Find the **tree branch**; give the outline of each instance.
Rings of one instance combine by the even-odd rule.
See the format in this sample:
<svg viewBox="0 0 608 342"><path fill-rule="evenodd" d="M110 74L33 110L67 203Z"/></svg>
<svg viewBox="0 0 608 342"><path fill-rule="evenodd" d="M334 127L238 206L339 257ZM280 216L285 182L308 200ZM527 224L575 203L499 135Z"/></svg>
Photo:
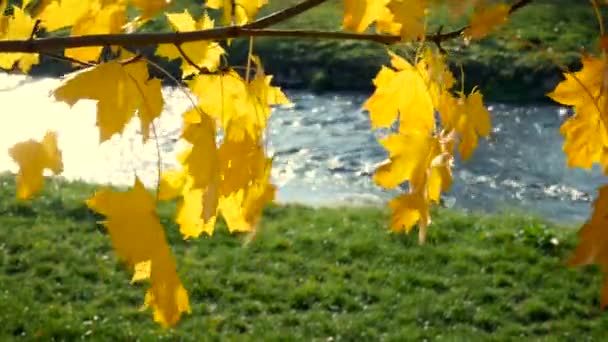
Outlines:
<svg viewBox="0 0 608 342"><path fill-rule="evenodd" d="M131 47L164 44L178 45L189 42L208 40L223 40L244 37L282 37L320 39L355 40L375 42L385 44L394 44L401 40L400 36L392 35L306 30L259 29L288 19L326 1L327 0L305 0L299 4L275 13L244 26L230 26L187 32L144 33L126 34L110 34L44 38L24 40L14 40L0 41L0 52L29 52L34 53L45 51L79 47L102 46L116 46ZM459 37L467 27L458 30L446 33L431 34L426 36L424 40L439 43ZM519 0L511 6L511 14L534 0Z"/></svg>
<svg viewBox="0 0 608 342"><path fill-rule="evenodd" d="M327 1L328 0L305 0L305 1L280 11L275 12L265 17L259 19L251 23L244 25L245 28L254 29L262 29L284 21L298 15L302 13Z"/></svg>

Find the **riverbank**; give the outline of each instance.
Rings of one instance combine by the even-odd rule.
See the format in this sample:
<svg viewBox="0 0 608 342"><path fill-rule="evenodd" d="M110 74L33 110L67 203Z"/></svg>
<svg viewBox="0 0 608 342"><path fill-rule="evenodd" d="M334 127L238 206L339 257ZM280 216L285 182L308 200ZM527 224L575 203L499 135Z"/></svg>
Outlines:
<svg viewBox="0 0 608 342"><path fill-rule="evenodd" d="M150 313L139 311L146 285L128 285L130 275L116 259L106 232L97 222L102 219L87 209L82 201L95 191L90 184L49 180L42 195L32 202L17 202L14 198L15 185L12 177L0 175L0 284L0 340L10 340L16 338L69 340L91 338L100 340L151 339L159 338L191 340L212 339L352 339L430 340L442 337L452 339L507 339L524 337L553 340L600 339L607 334L608 316L599 309L600 274L593 268L578 270L565 268L563 263L575 245L575 231L569 227L560 227L526 216L477 216L442 210L434 213L427 246L417 246L416 233L409 236L388 234L386 211L372 208L314 209L298 206L271 206L266 209L257 238L244 248L240 236L229 236L221 219L215 236L186 242L182 240L170 216L175 204L163 204L159 210L174 252L181 278L190 294L192 311L174 330L162 330L152 322Z"/></svg>
<svg viewBox="0 0 608 342"><path fill-rule="evenodd" d="M446 43L444 47L449 53L454 71L458 76L461 64L465 74L466 89L478 84L489 101L514 102L548 101L544 95L558 83L562 73L555 63L576 68L581 50L594 51L598 36L593 11L588 2L572 0L536 0L513 15L508 25L491 37L467 46L460 40ZM255 42L255 52L261 56L268 72L274 75L278 85L293 89L308 89L321 92L342 90L369 91L373 90L371 81L381 66L388 61L385 47L379 44L350 41L318 41L314 40L257 38ZM339 30L342 16L342 1L333 0L277 26L286 29L300 28L330 30ZM229 61L234 64L244 64L248 46L248 39L236 39L229 50ZM459 27L461 23L450 20L448 13L431 18L431 31L442 26L444 32ZM196 15L202 12L201 1L182 0L175 1L171 11L181 11L185 8ZM58 74L65 72L66 65L45 59L43 66L36 68L35 73ZM296 0L272 1L264 8L263 15L299 2ZM170 30L164 17L159 17L144 28L149 31L165 31ZM164 61L162 65L175 74L179 73L178 64Z"/></svg>

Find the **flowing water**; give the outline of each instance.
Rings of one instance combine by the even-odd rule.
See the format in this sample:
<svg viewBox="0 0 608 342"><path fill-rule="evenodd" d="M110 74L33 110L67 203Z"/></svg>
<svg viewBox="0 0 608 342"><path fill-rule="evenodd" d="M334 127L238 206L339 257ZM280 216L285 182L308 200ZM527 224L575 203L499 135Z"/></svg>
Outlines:
<svg viewBox="0 0 608 342"><path fill-rule="evenodd" d="M493 128L490 140L483 140L471 159L467 161L455 160L453 188L445 196L445 205L468 210L494 212L508 209L535 213L552 220L571 223L583 221L589 214L596 188L604 182L599 169L585 170L567 168L561 147L563 142L558 128L569 113L563 108L552 106L489 104ZM375 138L381 133L371 131L367 113L360 109L367 95L339 93L316 95L306 92L287 92L295 105L274 110L268 130L268 150L274 157L273 180L279 187L278 202L297 202L312 205L381 204L399 192L383 190L374 185L371 179L376 164L386 158L386 154ZM137 122L132 122L122 137L116 136L98 147L99 138L95 124L95 104L89 101L81 101L71 108L52 99L49 92L61 82L57 79L47 78L34 79L13 75L0 75L0 151L5 151L16 142L32 138L40 139L47 129L57 130L64 159L64 177L101 183L124 184L132 183L135 173L149 186L154 186L157 180L157 149L154 141L143 145L137 131ZM165 112L157 123L157 133L164 169L175 166L175 153L182 148L176 141L181 128L181 113L191 106L190 98L179 89L167 88ZM16 171L16 167L6 153L0 153L0 170Z"/></svg>

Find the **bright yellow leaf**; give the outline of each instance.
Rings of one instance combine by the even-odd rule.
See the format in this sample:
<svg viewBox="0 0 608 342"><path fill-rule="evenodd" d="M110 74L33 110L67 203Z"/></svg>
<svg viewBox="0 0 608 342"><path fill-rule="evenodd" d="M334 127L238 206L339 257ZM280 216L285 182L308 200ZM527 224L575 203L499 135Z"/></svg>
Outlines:
<svg viewBox="0 0 608 342"><path fill-rule="evenodd" d="M214 9L223 9L223 21L224 25L243 25L254 20L260 8L269 2L267 0L207 0L207 7Z"/></svg>
<svg viewBox="0 0 608 342"><path fill-rule="evenodd" d="M206 114L202 113L199 109L191 109L183 115L187 120L182 134L182 138L192 144L192 148L182 155L180 159L188 174L193 180L192 188L197 189L203 189L215 181L218 171L219 165L216 141L216 131L213 119Z"/></svg>
<svg viewBox="0 0 608 342"><path fill-rule="evenodd" d="M175 45L171 44L160 44L155 53L161 57L165 57L171 60L180 58L182 61L181 70L182 68L182 78L199 72L199 68L211 71L215 71L220 63L220 58L225 52L218 43L211 41L201 41L199 42L187 42L180 45L181 53ZM179 32L188 32L213 28L214 23L205 12L197 23L186 9L183 13L178 13L166 14L167 18L174 29ZM182 52L187 56L190 61L197 65L195 66L191 65L189 61L183 56Z"/></svg>
<svg viewBox="0 0 608 342"><path fill-rule="evenodd" d="M37 18L41 20L45 28L49 31L55 31L64 28L74 26L87 15L92 8L92 5L98 1L69 0L56 0L51 2L47 2Z"/></svg>
<svg viewBox="0 0 608 342"><path fill-rule="evenodd" d="M275 195L276 190L275 186L270 183L270 172L272 163L270 159L266 159L265 163L258 172L256 177L247 188L235 192L228 196L220 198L219 208L231 232L249 232L254 231L265 205L273 200Z"/></svg>
<svg viewBox="0 0 608 342"><path fill-rule="evenodd" d="M510 8L510 6L505 4L497 4L489 6L482 2L482 4L477 6L470 21L469 26L464 32L464 35L470 39L479 39L485 37L497 27L504 24L508 19Z"/></svg>
<svg viewBox="0 0 608 342"><path fill-rule="evenodd" d="M151 275L151 262L152 261L148 260L147 261L143 261L136 264L134 268L134 273L132 277L131 281L132 285L134 283L141 282L141 281L149 279Z"/></svg>
<svg viewBox="0 0 608 342"><path fill-rule="evenodd" d="M158 14L162 12L171 4L171 0L129 0L134 6L142 11L140 15L135 20L140 22L144 22L152 18Z"/></svg>
<svg viewBox="0 0 608 342"><path fill-rule="evenodd" d="M257 141L262 136L271 112L270 105L286 103L288 100L278 88L270 86L271 77L260 73L249 83L244 80L233 69L223 73L214 75L203 74L196 77L188 83L190 88L198 97L199 105L203 112L207 113L221 122L227 137L231 140L242 140L248 135Z"/></svg>
<svg viewBox="0 0 608 342"><path fill-rule="evenodd" d="M396 34L401 36L402 41L411 41L420 39L424 37L426 30L426 20L428 4L428 0L391 0L387 6L391 13L391 15L388 20L392 24L384 24L379 26L380 30L387 27L394 27L399 30L387 33ZM396 24L396 26L390 26L392 25Z"/></svg>
<svg viewBox="0 0 608 342"><path fill-rule="evenodd" d="M222 196L227 196L241 189L245 189L257 176L260 170L264 167L266 160L263 148L258 142L247 136L242 140L236 141L227 139L223 142L218 151L222 181L220 187L220 192Z"/></svg>
<svg viewBox="0 0 608 342"><path fill-rule="evenodd" d="M62 154L57 145L57 138L55 132L47 132L41 142L30 140L18 143L9 149L9 154L14 161L19 165L19 172L17 176L17 198L22 199L28 199L35 193L42 189L44 180L42 172L46 169L50 169L55 175L63 172Z"/></svg>
<svg viewBox="0 0 608 342"><path fill-rule="evenodd" d="M66 81L63 85L55 90L54 95L57 100L65 102L71 106L81 100L88 99L97 101L97 125L100 131L100 142L104 142L116 133L121 133L126 125L136 113L141 121L141 128L144 141L149 138L149 127L153 120L161 115L163 104L161 89L161 83L159 79L149 79L148 70L145 61L139 60L122 65L119 61L113 61L96 66L77 73Z"/></svg>
<svg viewBox="0 0 608 342"><path fill-rule="evenodd" d="M604 278L601 296L601 307L604 308L608 305L608 278L605 276L608 271L608 229L608 217L606 214L608 211L608 186L605 185L599 189L599 195L594 204L594 210L591 219L586 222L580 229L578 233L579 239L579 243L569 261L568 262L570 266L579 266L597 263L604 274Z"/></svg>
<svg viewBox="0 0 608 342"><path fill-rule="evenodd" d="M385 7L389 0L344 0L344 12L343 27L348 30L359 32L363 32L374 22L380 17L387 7Z"/></svg>
<svg viewBox="0 0 608 342"><path fill-rule="evenodd" d="M565 73L565 80L559 83L554 90L547 95L557 102L575 107L575 115L567 120L559 130L565 137L565 142L563 148L568 158L567 160L568 166L590 168L595 161L602 164L604 173L608 173L608 133L607 129L608 117L608 84L606 80L607 65L605 58L596 58L585 55L582 60L583 67L579 72Z"/></svg>
<svg viewBox="0 0 608 342"><path fill-rule="evenodd" d="M145 305L153 308L155 320L165 326L172 326L178 322L182 313L190 311L187 292L183 287L177 273L174 259L167 243L164 231L156 211L156 202L137 178L132 189L126 192L117 192L107 189L98 192L86 202L91 209L105 216L104 226L108 229L113 246L118 256L134 269L143 262L150 262L150 276L151 286L146 295ZM146 276L145 272L139 269L139 276Z"/></svg>
<svg viewBox="0 0 608 342"><path fill-rule="evenodd" d="M388 206L392 209L391 228L392 232L404 232L409 233L416 223L426 226L430 223L429 207L428 203L420 193L416 192L402 195L390 201Z"/></svg>
<svg viewBox="0 0 608 342"><path fill-rule="evenodd" d="M488 137L490 130L490 115L483 103L482 96L480 92L476 90L466 97L463 94L457 102L458 118L455 129L460 135L459 149L461 157L465 160L471 157L472 153L477 146L479 136L484 137Z"/></svg>
<svg viewBox="0 0 608 342"><path fill-rule="evenodd" d="M26 13L21 9L17 7L13 7L13 16L6 20L3 25L5 27L0 33L0 40L28 40L32 35L35 24L35 21ZM31 69L32 65L39 63L39 55L34 53L22 53L0 53L0 68L7 69L12 69L17 62L20 70L27 72Z"/></svg>
<svg viewBox="0 0 608 342"><path fill-rule="evenodd" d="M429 179L432 169L438 167L443 167L447 164L449 169L449 158L443 156L447 152L443 149L440 141L435 137L429 136L425 134L393 134L386 138L381 140L382 145L389 151L389 160L385 161L377 170L374 176L374 181L379 185L385 188L389 189L393 188L406 181L409 181L411 191L427 191ZM439 182L441 190L447 190L451 182L451 174L443 172L439 172L434 175L440 177ZM438 163L437 160L445 159L444 163Z"/></svg>
<svg viewBox="0 0 608 342"><path fill-rule="evenodd" d="M43 9L36 19L42 20L44 27L50 31L54 31L67 27L71 27L71 36L79 36L97 34L109 34L122 32L127 22L126 13L126 1L96 0L82 1L84 0L63 0L43 3ZM65 50L65 55L74 59L86 62L97 62L104 47L88 47L70 48Z"/></svg>
<svg viewBox="0 0 608 342"><path fill-rule="evenodd" d="M372 128L390 127L398 117L400 122L400 132L431 132L434 128L435 122L432 99L429 93L429 89L419 70L400 57L393 55L392 64L395 69L383 67L374 80L376 89L372 96L366 101L363 107L369 111Z"/></svg>

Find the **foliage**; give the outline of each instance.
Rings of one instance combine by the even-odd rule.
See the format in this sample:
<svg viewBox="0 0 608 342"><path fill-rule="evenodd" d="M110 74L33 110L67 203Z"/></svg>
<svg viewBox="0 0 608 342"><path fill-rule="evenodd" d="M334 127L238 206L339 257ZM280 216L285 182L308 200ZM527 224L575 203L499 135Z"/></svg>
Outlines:
<svg viewBox="0 0 608 342"><path fill-rule="evenodd" d="M52 95L71 106L82 99L97 102L97 121L101 143L121 132L134 115L138 117L144 142L155 135L154 121L161 115L163 104L161 81L150 77L150 69L156 65L130 48L129 34L137 31L155 16L164 14L176 33L168 42L165 36L137 36L149 44L158 44L156 55L173 60L181 60L182 78L177 84L190 88L193 106L183 116L183 128L180 137L187 147L179 156L180 169L165 171L160 177L154 198L137 179L132 189L124 192L107 189L99 191L87 201L88 207L103 215L116 252L134 273L133 280L151 279L145 303L154 310L154 320L165 326L175 325L183 312L190 312L189 297L181 282L156 209L156 201L178 199L175 219L185 240L213 233L219 212L232 232L249 232L253 237L264 205L273 200L276 187L270 183L271 158L266 155L264 139L271 106L290 103L280 89L271 85L272 77L265 74L262 62L254 53L253 35L290 35L305 37L372 40L383 44L410 45L412 54L404 57L389 49L391 64L381 69L373 81L376 90L363 107L369 111L372 128L386 128L390 133L380 141L390 156L377 170L373 180L382 187L391 189L407 181L409 190L388 203L392 211L391 229L396 232L418 228L420 244L426 242L432 206L451 185L452 161L457 150L463 160L471 156L480 138L487 137L491 129L489 113L484 107L480 90L474 89L468 96L445 63L447 51L441 43L459 38L472 45L508 22L509 15L531 1L521 0L509 3L479 1L399 0L344 0L343 29L354 33L315 31L292 32L264 30L267 26L297 14L297 8L311 8L325 1L306 0L287 11L256 21L257 14L267 0L206 1L207 8L222 10L222 23L230 28L214 30L215 22L204 11L197 19L186 10L180 13L164 13L169 3L163 0L60 0L24 1L16 4L1 3L0 37L8 46L19 40L27 42L25 46L0 55L0 67L28 72L39 60L39 54L49 54L38 42L54 42L37 38L41 30L52 32L69 29L71 38L55 41L65 45L64 55L57 57L86 67L68 78ZM575 108L576 114L562 126L569 166L589 167L595 162L606 165L608 105L605 56L608 44L602 37L602 53L600 57L584 56L582 71L566 74L566 79L549 96L556 101ZM59 174L63 170L54 132L49 132L41 142L30 141L17 143L10 153L19 166L17 196L26 200L40 190L45 168ZM601 229L605 197L600 194L593 217L582 229L583 239L572 260L575 265L596 262L606 268L607 235ZM225 57L232 39L242 35L251 37L246 66L228 66ZM464 27L444 34L427 23L429 15L440 9L468 22ZM590 1L600 24L600 36L605 36L599 2ZM205 38L189 39L195 33L208 33ZM602 305L607 305L608 289L604 288ZM368 33L372 26L379 34Z"/></svg>

